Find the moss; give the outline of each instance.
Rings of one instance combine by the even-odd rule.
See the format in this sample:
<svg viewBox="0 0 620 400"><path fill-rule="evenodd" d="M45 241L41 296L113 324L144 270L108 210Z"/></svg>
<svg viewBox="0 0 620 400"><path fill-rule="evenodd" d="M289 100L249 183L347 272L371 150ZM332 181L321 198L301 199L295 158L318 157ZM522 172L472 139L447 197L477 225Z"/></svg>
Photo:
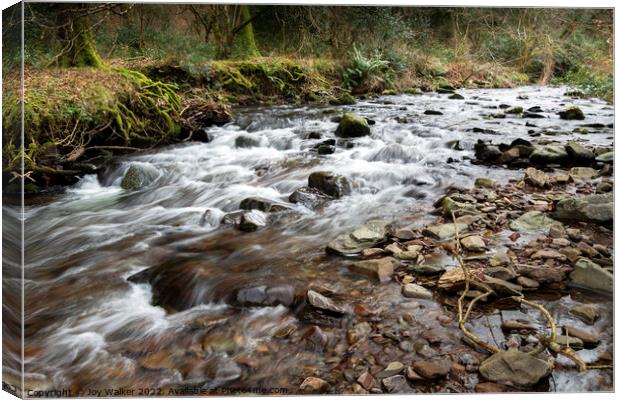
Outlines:
<svg viewBox="0 0 620 400"><path fill-rule="evenodd" d="M383 90L382 95L396 95L399 93L396 90L392 89L385 89L387 90Z"/></svg>
<svg viewBox="0 0 620 400"><path fill-rule="evenodd" d="M254 35L249 8L247 5L240 5L240 26L243 26L237 33L234 38L233 50L231 54L232 58L238 58L243 59L261 57L254 39Z"/></svg>
<svg viewBox="0 0 620 400"><path fill-rule="evenodd" d="M356 99L349 93L347 92L341 92L329 100L329 104L334 105L353 105L357 103Z"/></svg>

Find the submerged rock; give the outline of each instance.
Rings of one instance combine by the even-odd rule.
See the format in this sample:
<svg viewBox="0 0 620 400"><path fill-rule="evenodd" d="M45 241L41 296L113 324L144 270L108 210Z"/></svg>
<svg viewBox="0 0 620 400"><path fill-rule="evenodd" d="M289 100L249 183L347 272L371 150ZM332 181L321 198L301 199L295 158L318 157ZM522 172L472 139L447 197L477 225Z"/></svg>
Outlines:
<svg viewBox="0 0 620 400"><path fill-rule="evenodd" d="M574 265L574 269L570 276L572 284L598 291L598 290L610 293L613 293L613 285L614 281L613 274L587 258L580 257Z"/></svg>
<svg viewBox="0 0 620 400"><path fill-rule="evenodd" d="M266 226L267 224L267 218L266 214L258 210L252 210L242 214L240 221L237 226L240 230L249 232L251 231L255 231Z"/></svg>
<svg viewBox="0 0 620 400"><path fill-rule="evenodd" d="M238 148L246 148L259 147L260 145L260 139L258 138L247 135L239 135L235 140L235 147Z"/></svg>
<svg viewBox="0 0 620 400"><path fill-rule="evenodd" d="M548 229L554 225L561 225L561 223L551 218L544 213L539 211L531 211L522 215L518 218L510 223L510 228L513 230L519 232L535 231L537 230Z"/></svg>
<svg viewBox="0 0 620 400"><path fill-rule="evenodd" d="M325 194L332 197L337 198L350 194L352 190L350 183L346 177L328 172L320 171L322 172L315 172L311 174L308 179L308 187L316 189Z"/></svg>
<svg viewBox="0 0 620 400"><path fill-rule="evenodd" d="M301 204L311 209L316 208L330 199L331 198L319 190L314 188L307 187L303 187L298 189L289 196L289 202L297 204Z"/></svg>
<svg viewBox="0 0 620 400"><path fill-rule="evenodd" d="M241 201L240 205L240 209L247 210L257 210L265 212L277 212L282 211L290 209L284 205L278 204L271 200L259 197L250 197Z"/></svg>
<svg viewBox="0 0 620 400"><path fill-rule="evenodd" d="M596 194L582 197L571 197L563 199L558 202L553 216L559 220L573 222L577 222L581 221L609 225L613 223L613 193Z"/></svg>
<svg viewBox="0 0 620 400"><path fill-rule="evenodd" d="M141 189L149 185L158 178L159 174L158 170L153 166L149 164L137 163L132 163L125 173L123 177L120 185L122 189L133 191Z"/></svg>
<svg viewBox="0 0 620 400"><path fill-rule="evenodd" d="M349 233L341 234L329 243L326 248L327 252L343 255L353 255L358 254L364 249L371 248L387 240L389 222L381 220L371 220Z"/></svg>
<svg viewBox="0 0 620 400"><path fill-rule="evenodd" d="M335 133L336 136L340 137L349 138L360 137L370 135L370 129L367 120L357 115L350 113L345 113L341 119L340 119L338 127Z"/></svg>
<svg viewBox="0 0 620 400"><path fill-rule="evenodd" d="M506 351L501 351L493 355L482 362L479 369L482 376L489 381L498 382L509 382L521 386L531 386L550 374L552 370L552 366L548 363L527 353L521 352L516 349L510 349Z"/></svg>

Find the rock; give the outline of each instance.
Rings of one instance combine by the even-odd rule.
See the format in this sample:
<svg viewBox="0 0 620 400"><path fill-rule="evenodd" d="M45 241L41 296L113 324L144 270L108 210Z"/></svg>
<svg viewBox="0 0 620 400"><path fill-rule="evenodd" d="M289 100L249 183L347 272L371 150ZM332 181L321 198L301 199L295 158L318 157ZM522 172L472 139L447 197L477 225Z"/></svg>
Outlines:
<svg viewBox="0 0 620 400"><path fill-rule="evenodd" d="M513 106L504 110L505 113L508 114L519 114L523 113L523 107L519 106Z"/></svg>
<svg viewBox="0 0 620 400"><path fill-rule="evenodd" d="M325 393L329 388L329 384L325 381L319 378L315 377L308 377L301 383L300 388L301 391L308 394L314 394Z"/></svg>
<svg viewBox="0 0 620 400"><path fill-rule="evenodd" d="M329 104L334 105L353 105L357 103L356 99L349 93L347 92L341 92L333 97L333 98L329 100Z"/></svg>
<svg viewBox="0 0 620 400"><path fill-rule="evenodd" d="M449 366L440 364L435 362L421 360L413 363L413 368L415 372L426 379L433 380L445 377L449 371Z"/></svg>
<svg viewBox="0 0 620 400"><path fill-rule="evenodd" d="M495 267L488 267L484 270L485 274L491 277L499 279L504 281L508 281L516 278L517 275L510 269L502 266Z"/></svg>
<svg viewBox="0 0 620 400"><path fill-rule="evenodd" d="M485 284L491 288L495 292L500 295L504 294L510 296L521 296L523 288L521 286L508 282L504 280L484 275L482 281Z"/></svg>
<svg viewBox="0 0 620 400"><path fill-rule="evenodd" d="M386 368L382 371L376 374L377 378L381 379L389 377L400 374L404 369L404 365L400 362L396 361L392 362L390 362Z"/></svg>
<svg viewBox="0 0 620 400"><path fill-rule="evenodd" d="M549 177L546 173L535 168L530 167L526 169L525 174L524 181L529 184L537 187L544 188L549 185Z"/></svg>
<svg viewBox="0 0 620 400"><path fill-rule="evenodd" d="M502 154L498 146L493 145L485 143L479 140L474 147L475 153L476 158L480 160L485 161L491 162L497 160Z"/></svg>
<svg viewBox="0 0 620 400"><path fill-rule="evenodd" d="M159 174L158 170L152 165L144 163L132 163L127 170L124 175L121 182L120 187L125 190L133 191L145 188L158 178Z"/></svg>
<svg viewBox="0 0 620 400"><path fill-rule="evenodd" d="M487 178L477 178L474 183L475 188L476 187L483 188L493 188L496 186L496 182L494 180Z"/></svg>
<svg viewBox="0 0 620 400"><path fill-rule="evenodd" d="M314 325L307 330L302 336L302 339L306 339L314 350L323 351L328 341L328 337L318 326Z"/></svg>
<svg viewBox="0 0 620 400"><path fill-rule="evenodd" d="M441 206L444 216L451 217L453 212L456 217L459 217L465 215L475 215L479 214L479 212L474 204L469 203L465 202L460 202L455 200L450 196L446 196L442 201Z"/></svg>
<svg viewBox="0 0 620 400"><path fill-rule="evenodd" d="M513 230L519 232L535 231L538 230L547 229L554 225L561 225L561 223L549 217L545 213L538 211L531 211L522 215L518 218L510 223L510 228Z"/></svg>
<svg viewBox="0 0 620 400"><path fill-rule="evenodd" d="M531 257L533 259L553 259L563 261L567 259L567 258L564 254L560 253L557 251L549 249L543 249L535 252Z"/></svg>
<svg viewBox="0 0 620 400"><path fill-rule="evenodd" d="M571 182L571 178L568 174L560 173L555 175L550 178L550 183L554 185L562 185L567 184Z"/></svg>
<svg viewBox="0 0 620 400"><path fill-rule="evenodd" d="M566 335L557 335L555 342L556 343L561 345L562 346L566 346L570 347L574 349L581 349L585 346L581 339Z"/></svg>
<svg viewBox="0 0 620 400"><path fill-rule="evenodd" d="M569 170L569 176L575 181L589 180L596 177L598 175L598 171L592 168L588 167L574 167Z"/></svg>
<svg viewBox="0 0 620 400"><path fill-rule="evenodd" d="M569 142L565 147L568 155L573 164L588 164L592 163L595 159L594 153L590 150L581 145L576 142Z"/></svg>
<svg viewBox="0 0 620 400"><path fill-rule="evenodd" d="M370 220L365 224L355 229L354 231L340 235L328 244L326 250L331 253L342 255L353 255L358 254L364 249L371 248L387 240L388 230L388 223L381 220Z"/></svg>
<svg viewBox="0 0 620 400"><path fill-rule="evenodd" d="M257 210L253 210L248 212L244 212L241 217L240 221L237 227L240 230L248 232L255 231L266 226L267 224L267 218L266 214Z"/></svg>
<svg viewBox="0 0 620 400"><path fill-rule="evenodd" d="M535 331L537 327L530 325L527 321L513 320L506 320L501 323L501 329L508 331Z"/></svg>
<svg viewBox="0 0 620 400"><path fill-rule="evenodd" d="M603 194L596 194L580 197L570 197L559 201L556 206L554 217L560 220L572 222L589 222L606 225L611 225L613 222L613 193L607 193Z"/></svg>
<svg viewBox="0 0 620 400"><path fill-rule="evenodd" d="M410 298L431 299L433 298L432 292L425 288L419 285L413 283L409 283L402 287L402 294L406 297Z"/></svg>
<svg viewBox="0 0 620 400"><path fill-rule="evenodd" d="M349 268L356 272L364 274L378 280L378 281L382 283L391 281L391 278L394 272L394 266L399 262L391 257L384 257L384 258L369 260L358 261L351 264Z"/></svg>
<svg viewBox="0 0 620 400"><path fill-rule="evenodd" d="M241 201L240 208L244 210L257 210L265 212L276 212L283 211L289 209L287 206L281 205L274 202L268 199L257 197L250 197Z"/></svg>
<svg viewBox="0 0 620 400"><path fill-rule="evenodd" d="M611 192L613 191L613 184L608 181L602 181L597 184L596 189L596 193L599 194Z"/></svg>
<svg viewBox="0 0 620 400"><path fill-rule="evenodd" d="M445 271L445 267L441 265L433 264L422 264L420 265L415 265L408 268L408 271L421 275L437 275L442 273Z"/></svg>
<svg viewBox="0 0 620 400"><path fill-rule="evenodd" d="M385 390L389 393L402 393L411 391L411 389L408 385L404 376L402 375L396 375L391 377L386 378L381 381Z"/></svg>
<svg viewBox="0 0 620 400"><path fill-rule="evenodd" d="M511 349L496 353L482 362L480 366L479 371L484 378L493 382L509 382L521 386L531 386L550 374L552 370L552 366L546 362L527 353L521 352L516 349Z"/></svg>
<svg viewBox="0 0 620 400"><path fill-rule="evenodd" d="M286 306L290 306L294 303L295 297L295 287L288 285L277 285L271 286L262 285L258 286L243 288L238 291L236 297L236 304L243 306L274 306L280 304Z"/></svg>
<svg viewBox="0 0 620 400"><path fill-rule="evenodd" d="M416 260L419 256L422 249L422 245L409 245L405 251L401 251L396 254L395 254L398 259L403 260Z"/></svg>
<svg viewBox="0 0 620 400"><path fill-rule="evenodd" d="M564 146L552 145L547 145L545 146L541 146L535 147L529 157L529 161L533 164L539 165L556 164L564 164L568 158L568 154Z"/></svg>
<svg viewBox="0 0 620 400"><path fill-rule="evenodd" d="M571 106L563 110L558 113L561 119L570 120L584 120L585 116L583 112L579 107L575 106Z"/></svg>
<svg viewBox="0 0 620 400"><path fill-rule="evenodd" d="M239 365L231 359L227 357L223 358L217 359L207 365L205 373L210 379L209 385L213 387L214 386L221 385L225 383L235 381L241 377L242 371Z"/></svg>
<svg viewBox="0 0 620 400"><path fill-rule="evenodd" d="M362 322L353 326L352 329L348 330L346 336L347 342L351 345L357 342L362 339L366 338L372 331L371 325L367 322Z"/></svg>
<svg viewBox="0 0 620 400"><path fill-rule="evenodd" d="M349 138L360 137L370 135L370 129L367 120L357 115L350 113L345 113L340 120L338 127L335 133L337 137Z"/></svg>
<svg viewBox="0 0 620 400"><path fill-rule="evenodd" d="M519 273L540 283L558 283L563 281L565 273L563 271L556 268L548 267L535 266L519 265Z"/></svg>
<svg viewBox="0 0 620 400"><path fill-rule="evenodd" d="M326 145L320 144L317 149L317 153L320 155L327 155L335 153L336 148L335 147L335 146L330 145Z"/></svg>
<svg viewBox="0 0 620 400"><path fill-rule="evenodd" d="M465 97L457 93L454 93L448 97L450 99L463 100L464 98Z"/></svg>
<svg viewBox="0 0 620 400"><path fill-rule="evenodd" d="M425 110L424 113L426 115L443 115L443 113L439 111L433 110Z"/></svg>
<svg viewBox="0 0 620 400"><path fill-rule="evenodd" d="M492 382L481 382L477 384L474 389L476 393L492 393L511 392L513 389L506 385L499 384Z"/></svg>
<svg viewBox="0 0 620 400"><path fill-rule="evenodd" d="M380 248L369 248L367 249L363 249L360 254L363 257L373 257L375 256L384 254L384 250Z"/></svg>
<svg viewBox="0 0 620 400"><path fill-rule="evenodd" d="M613 164L614 158L614 152L612 151L608 152L606 152L597 156L595 160L599 162Z"/></svg>
<svg viewBox="0 0 620 400"><path fill-rule="evenodd" d="M374 377L367 371L363 373L358 377L357 381L364 389L369 390L374 387L377 387L378 385Z"/></svg>
<svg viewBox="0 0 620 400"><path fill-rule="evenodd" d="M566 237L567 234L565 228L561 225L554 225L549 228L548 236L551 238L562 238Z"/></svg>
<svg viewBox="0 0 620 400"><path fill-rule="evenodd" d="M417 236L416 235L413 229L409 228L400 228L395 231L394 236L395 237L401 240L409 240L413 239Z"/></svg>
<svg viewBox="0 0 620 400"><path fill-rule="evenodd" d="M346 314L346 310L341 307L337 305L330 299L312 290L308 290L306 296L309 304L318 309L336 314Z"/></svg>
<svg viewBox="0 0 620 400"><path fill-rule="evenodd" d="M316 189L325 194L332 197L337 198L350 194L352 190L351 185L346 177L328 172L313 172L308 179L308 187Z"/></svg>
<svg viewBox="0 0 620 400"><path fill-rule="evenodd" d="M301 204L311 209L313 209L317 207L325 202L330 198L319 190L314 188L307 187L303 187L298 189L289 196L289 202L297 204Z"/></svg>
<svg viewBox="0 0 620 400"><path fill-rule="evenodd" d="M440 240L445 240L450 239L455 237L455 232L462 233L468 229L468 225L463 223L449 223L447 224L442 224L429 227L426 228L421 232L425 235L430 236L436 238Z"/></svg>
<svg viewBox="0 0 620 400"><path fill-rule="evenodd" d="M260 139L247 135L241 135L235 138L235 147L240 148L246 148L259 147L260 145Z"/></svg>
<svg viewBox="0 0 620 400"><path fill-rule="evenodd" d="M481 237L476 235L474 235L465 237L460 240L461 244L465 250L473 252L480 252L486 250L486 244Z"/></svg>
<svg viewBox="0 0 620 400"><path fill-rule="evenodd" d="M583 343L585 347L591 348L596 346L600 343L600 339L599 335L587 332L577 328L570 326L565 326L564 328L566 335L576 338L580 339Z"/></svg>
<svg viewBox="0 0 620 400"><path fill-rule="evenodd" d="M538 289L540 285L537 281L530 278L523 276L521 276L516 279L516 283L523 287L525 289Z"/></svg>
<svg viewBox="0 0 620 400"><path fill-rule="evenodd" d="M538 119L542 119L547 118L543 115L535 112L528 111L525 111L522 115L523 118Z"/></svg>
<svg viewBox="0 0 620 400"><path fill-rule="evenodd" d="M519 148L515 147L514 147L507 150L502 153L498 160L498 162L502 164L506 164L510 163L515 160L519 159L521 157Z"/></svg>
<svg viewBox="0 0 620 400"><path fill-rule="evenodd" d="M572 284L594 290L613 293L613 274L599 265L586 258L580 257L574 265L574 269L570 276Z"/></svg>
<svg viewBox="0 0 620 400"><path fill-rule="evenodd" d="M585 96L585 95L582 91L578 90L570 90L566 92L565 91L564 96L576 98L584 98Z"/></svg>
<svg viewBox="0 0 620 400"><path fill-rule="evenodd" d="M595 306L589 305L585 305L581 304L573 307L570 311L570 313L576 316L584 322L590 325L592 325L600 318L600 314Z"/></svg>
<svg viewBox="0 0 620 400"><path fill-rule="evenodd" d="M497 267L509 264L511 263L511 261L506 251L497 251L489 261L490 265L493 267Z"/></svg>

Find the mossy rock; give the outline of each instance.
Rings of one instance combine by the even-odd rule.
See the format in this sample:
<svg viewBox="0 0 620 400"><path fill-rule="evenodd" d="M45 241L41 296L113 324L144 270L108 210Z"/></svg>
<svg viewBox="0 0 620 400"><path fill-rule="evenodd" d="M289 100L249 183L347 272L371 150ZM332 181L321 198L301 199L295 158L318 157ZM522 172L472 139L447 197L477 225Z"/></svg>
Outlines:
<svg viewBox="0 0 620 400"><path fill-rule="evenodd" d="M575 106L571 106L567 108L566 109L559 112L560 118L566 120L584 120L585 116L583 112L579 107Z"/></svg>
<svg viewBox="0 0 620 400"><path fill-rule="evenodd" d="M383 90L382 95L396 95L398 94L396 90L392 89L385 89L387 90Z"/></svg>
<svg viewBox="0 0 620 400"><path fill-rule="evenodd" d="M519 106L508 107L504 112L507 114L522 114L523 112L523 107Z"/></svg>
<svg viewBox="0 0 620 400"><path fill-rule="evenodd" d="M330 98L329 104L334 105L353 105L357 103L356 99L349 93L347 92L342 92L337 95L331 99Z"/></svg>
<svg viewBox="0 0 620 400"><path fill-rule="evenodd" d="M156 168L148 164L134 163L128 168L124 175L120 185L122 189L133 191L141 189L151 184L160 175Z"/></svg>
<svg viewBox="0 0 620 400"><path fill-rule="evenodd" d="M338 127L335 133L338 137L350 138L355 137L360 137L370 135L370 129L367 120L357 115L350 113L345 113L341 119L339 123Z"/></svg>

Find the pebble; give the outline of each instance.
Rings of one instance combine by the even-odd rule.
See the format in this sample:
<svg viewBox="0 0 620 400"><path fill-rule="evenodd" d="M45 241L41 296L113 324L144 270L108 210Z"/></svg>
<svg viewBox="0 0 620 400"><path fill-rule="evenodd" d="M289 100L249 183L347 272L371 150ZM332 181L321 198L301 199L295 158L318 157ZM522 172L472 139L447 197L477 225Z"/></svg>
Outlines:
<svg viewBox="0 0 620 400"><path fill-rule="evenodd" d="M404 368L404 366L401 362L395 361L390 363L389 363L387 367L382 371L377 374L376 375L377 378L381 379L393 376L398 374L402 372Z"/></svg>
<svg viewBox="0 0 620 400"><path fill-rule="evenodd" d="M523 287L524 288L531 289L535 289L539 288L540 284L537 281L530 278L523 276L521 276L516 279L516 283Z"/></svg>
<svg viewBox="0 0 620 400"><path fill-rule="evenodd" d="M417 361L413 363L413 370L421 376L427 379L431 379L432 380L441 378L447 375L449 371L449 367L444 365L439 364L431 361Z"/></svg>
<svg viewBox="0 0 620 400"><path fill-rule="evenodd" d="M410 283L403 286L402 290L402 294L406 297L411 298L432 299L433 295L431 291L419 285L412 283Z"/></svg>
<svg viewBox="0 0 620 400"><path fill-rule="evenodd" d="M382 380L382 383L385 389L390 393L397 393L410 391L412 389L408 385L404 376L402 375L394 375L396 376L389 377Z"/></svg>
<svg viewBox="0 0 620 400"><path fill-rule="evenodd" d="M367 371L366 371L358 377L357 381L364 389L369 390L372 388L377 386L377 383L374 377Z"/></svg>

